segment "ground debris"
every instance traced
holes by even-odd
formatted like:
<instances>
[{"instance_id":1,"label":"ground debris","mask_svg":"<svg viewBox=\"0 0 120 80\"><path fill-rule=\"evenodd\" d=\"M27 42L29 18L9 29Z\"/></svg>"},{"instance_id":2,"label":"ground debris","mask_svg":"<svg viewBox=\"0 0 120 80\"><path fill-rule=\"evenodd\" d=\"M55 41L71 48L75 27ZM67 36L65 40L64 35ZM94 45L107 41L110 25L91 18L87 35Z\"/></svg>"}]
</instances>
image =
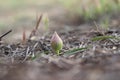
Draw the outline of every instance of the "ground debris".
<instances>
[{"instance_id":1,"label":"ground debris","mask_svg":"<svg viewBox=\"0 0 120 80\"><path fill-rule=\"evenodd\" d=\"M0 62L3 66L9 68L7 69L4 68L5 70L2 76L0 76L0 80L57 80L96 80L100 79L105 80L119 80L120 77L116 75L120 74L120 63L119 65L120 57L120 40L118 39L112 39L110 38L102 40L92 41L91 39L97 36L101 36L102 35L97 35L96 32L79 32L79 30L73 30L65 33L61 33L60 36L62 37L64 44L64 46L61 52L62 54L59 56L55 55L50 46L50 40L51 34L46 37L43 38L43 37L38 40L29 40L24 44L19 43L17 44L6 44L4 43L0 44L0 57L1 61ZM65 52L74 49L81 48L85 48L83 47L87 47L87 48L81 51L74 52L74 54L68 55L66 56ZM104 34L119 37L120 37L119 31L109 31ZM1 75L3 73L1 72L0 72Z\"/></svg>"}]
</instances>

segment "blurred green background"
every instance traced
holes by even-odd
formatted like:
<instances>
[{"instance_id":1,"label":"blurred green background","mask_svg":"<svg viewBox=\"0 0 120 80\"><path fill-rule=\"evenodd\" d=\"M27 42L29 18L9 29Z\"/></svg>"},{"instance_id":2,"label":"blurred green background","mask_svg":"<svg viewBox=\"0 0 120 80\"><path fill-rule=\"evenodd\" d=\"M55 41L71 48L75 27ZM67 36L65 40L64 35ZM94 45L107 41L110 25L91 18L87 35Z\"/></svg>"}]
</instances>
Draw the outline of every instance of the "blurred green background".
<instances>
[{"instance_id":1,"label":"blurred green background","mask_svg":"<svg viewBox=\"0 0 120 80\"><path fill-rule=\"evenodd\" d=\"M61 7L65 9L67 11L69 11L68 15L73 14L73 13L78 14L84 18L86 19L95 18L95 17L104 13L109 12L113 10L115 11L119 11L120 9L120 0L0 0L0 27L5 28L3 27L8 27L12 26L16 27L18 26L19 28L19 25L24 26L29 25L27 26L31 26L35 25L31 23L34 23L35 19L37 14L46 12L47 13L49 14L50 13L56 9L57 11L57 8L59 13L59 7Z\"/></svg>"},{"instance_id":2,"label":"blurred green background","mask_svg":"<svg viewBox=\"0 0 120 80\"><path fill-rule=\"evenodd\" d=\"M28 24L29 26L33 25L30 23L36 19L36 14L37 14L47 11L51 6L52 8L52 4L54 4L54 1L52 0L0 0L0 27L5 28L3 27L8 27L12 26L16 27L18 26L19 28L19 25L23 26Z\"/></svg>"},{"instance_id":3,"label":"blurred green background","mask_svg":"<svg viewBox=\"0 0 120 80\"><path fill-rule=\"evenodd\" d=\"M16 32L18 32L18 31L22 33L23 28L27 28L28 29L35 26L36 22L36 16L40 15L42 13L47 13L50 19L51 25L52 26L60 25L61 24L65 24L60 22L66 22L63 20L66 20L68 22L73 19L76 20L78 16L82 18L83 20L87 21L93 19L95 19L102 15L107 14L107 15L114 12L118 13L120 10L120 0L0 0L0 33L5 32L6 28L9 29L7 28L17 29ZM54 21L57 21L61 23L59 24L54 24ZM77 17L75 17L76 15Z\"/></svg>"}]
</instances>

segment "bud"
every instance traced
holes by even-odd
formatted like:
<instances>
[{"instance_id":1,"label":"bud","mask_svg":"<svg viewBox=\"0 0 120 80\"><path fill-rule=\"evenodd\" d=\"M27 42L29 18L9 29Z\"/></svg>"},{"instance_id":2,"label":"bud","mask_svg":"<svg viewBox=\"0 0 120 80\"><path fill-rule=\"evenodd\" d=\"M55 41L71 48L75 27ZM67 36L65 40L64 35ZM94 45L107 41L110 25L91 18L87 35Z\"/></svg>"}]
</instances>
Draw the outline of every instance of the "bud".
<instances>
[{"instance_id":1,"label":"bud","mask_svg":"<svg viewBox=\"0 0 120 80\"><path fill-rule=\"evenodd\" d=\"M63 42L61 38L58 36L57 32L54 32L54 33L51 39L51 46L54 51L58 56L59 54L60 49L61 50L63 46Z\"/></svg>"}]
</instances>

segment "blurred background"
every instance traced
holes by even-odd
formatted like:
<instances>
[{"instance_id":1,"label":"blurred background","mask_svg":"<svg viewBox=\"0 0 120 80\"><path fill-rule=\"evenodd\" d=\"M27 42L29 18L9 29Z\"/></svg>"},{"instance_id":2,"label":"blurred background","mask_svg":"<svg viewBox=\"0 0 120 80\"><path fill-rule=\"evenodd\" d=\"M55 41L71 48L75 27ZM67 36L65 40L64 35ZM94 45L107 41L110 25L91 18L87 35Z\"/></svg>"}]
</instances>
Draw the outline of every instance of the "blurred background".
<instances>
[{"instance_id":1,"label":"blurred background","mask_svg":"<svg viewBox=\"0 0 120 80\"><path fill-rule=\"evenodd\" d=\"M49 19L49 24L48 28L52 30L63 29L69 29L71 25L72 27L79 26L82 24L84 24L95 21L103 21L106 25L110 22L109 21L113 15L114 14L116 18L120 17L119 13L120 9L120 0L0 0L0 34L1 34L11 29L13 30L12 35L10 40L13 39L13 40L16 39L21 38L21 37L23 30L26 30L27 34L30 34L31 29L35 27L37 21L37 17L41 14ZM45 25L44 26L44 21L41 21L40 29L39 29L43 34L45 30L43 29ZM119 24L119 20L115 20L117 21L114 21L114 24Z\"/></svg>"}]
</instances>

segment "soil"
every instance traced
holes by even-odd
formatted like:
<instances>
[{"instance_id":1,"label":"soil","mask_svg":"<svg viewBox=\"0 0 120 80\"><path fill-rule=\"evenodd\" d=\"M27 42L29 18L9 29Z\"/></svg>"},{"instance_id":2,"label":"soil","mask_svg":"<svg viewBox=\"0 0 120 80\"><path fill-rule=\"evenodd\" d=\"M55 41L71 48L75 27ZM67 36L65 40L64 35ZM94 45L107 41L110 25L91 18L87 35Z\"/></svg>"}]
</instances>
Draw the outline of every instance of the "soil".
<instances>
[{"instance_id":1,"label":"soil","mask_svg":"<svg viewBox=\"0 0 120 80\"><path fill-rule=\"evenodd\" d=\"M49 31L43 36L33 36L36 37L34 40L28 39L24 43L20 42L12 44L2 43L1 41L0 48L0 80L119 80L120 78L120 39L110 38L99 40L93 41L92 39L96 38L94 37L105 36L103 35L109 36L120 37L120 18L118 13L116 18L116 14L110 18L110 29L106 31L102 30L97 30L95 26L92 21L84 22L84 21L79 24L79 20L70 22L72 24L64 23L64 27L51 28L51 31ZM62 50L61 51L61 55L57 56L52 50L50 46L50 40L54 30L56 30L61 38L62 38L64 45ZM98 19L97 24L99 24L99 20ZM81 49L83 50L78 50L76 49ZM72 52L71 49L72 50L76 50ZM59 24L62 22L58 23ZM101 33L103 32L104 34Z\"/></svg>"}]
</instances>

